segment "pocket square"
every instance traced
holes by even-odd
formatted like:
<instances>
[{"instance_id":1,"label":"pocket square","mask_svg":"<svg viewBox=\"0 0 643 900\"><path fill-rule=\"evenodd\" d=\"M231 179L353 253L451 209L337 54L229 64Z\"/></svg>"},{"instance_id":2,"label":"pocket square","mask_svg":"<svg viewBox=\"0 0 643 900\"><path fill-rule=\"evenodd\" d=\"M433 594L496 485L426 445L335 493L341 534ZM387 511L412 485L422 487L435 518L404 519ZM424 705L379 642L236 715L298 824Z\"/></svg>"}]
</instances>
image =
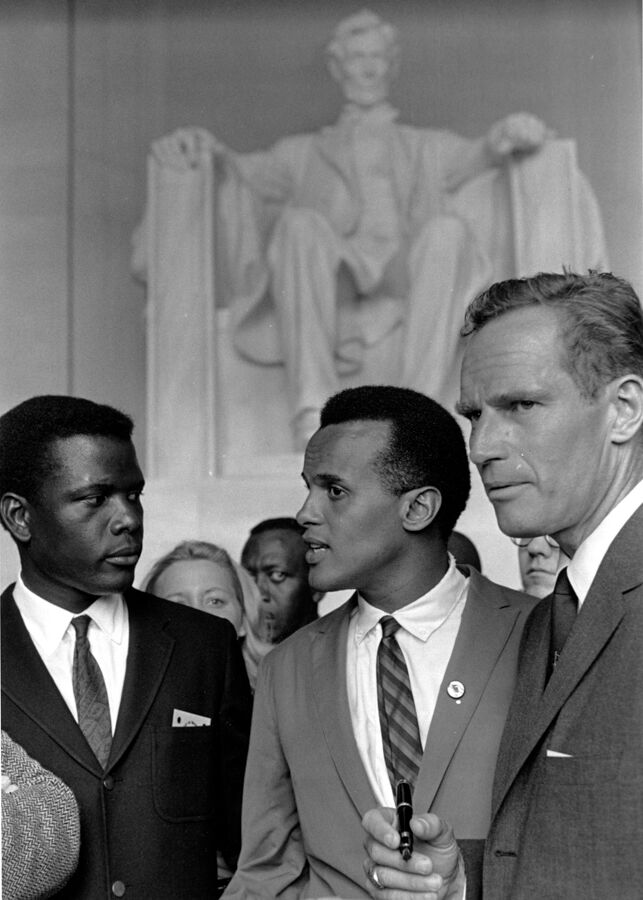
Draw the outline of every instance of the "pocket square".
<instances>
[{"instance_id":1,"label":"pocket square","mask_svg":"<svg viewBox=\"0 0 643 900\"><path fill-rule=\"evenodd\" d=\"M196 727L211 726L211 718L182 710L178 709L174 709L173 712L172 723L172 727Z\"/></svg>"},{"instance_id":2,"label":"pocket square","mask_svg":"<svg viewBox=\"0 0 643 900\"><path fill-rule=\"evenodd\" d=\"M570 754L549 749L546 749L546 756L552 758L572 758L574 757Z\"/></svg>"}]
</instances>

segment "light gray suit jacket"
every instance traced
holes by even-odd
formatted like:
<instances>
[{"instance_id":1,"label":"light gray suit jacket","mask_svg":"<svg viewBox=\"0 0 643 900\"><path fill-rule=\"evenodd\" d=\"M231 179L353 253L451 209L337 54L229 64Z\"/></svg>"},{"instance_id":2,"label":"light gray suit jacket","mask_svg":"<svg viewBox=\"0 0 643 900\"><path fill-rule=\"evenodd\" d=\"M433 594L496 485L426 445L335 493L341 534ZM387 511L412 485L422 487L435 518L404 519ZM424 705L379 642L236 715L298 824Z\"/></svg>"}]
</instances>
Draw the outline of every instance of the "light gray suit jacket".
<instances>
[{"instance_id":1,"label":"light gray suit jacket","mask_svg":"<svg viewBox=\"0 0 643 900\"><path fill-rule=\"evenodd\" d=\"M574 898L585 900L639 900L643 895L643 507L626 524L605 555L553 674L547 683L551 610L551 598L543 599L530 618L524 632L518 682L501 747L493 796L493 820L486 847L484 867L484 900L554 900Z\"/></svg>"},{"instance_id":2,"label":"light gray suit jacket","mask_svg":"<svg viewBox=\"0 0 643 900\"><path fill-rule=\"evenodd\" d=\"M354 597L334 612L302 629L270 653L263 662L254 703L252 732L244 789L241 855L237 872L225 894L225 898L318 897L333 895L344 898L367 897L362 865L365 856L361 818L367 810L378 805L360 757L353 733L346 686L346 653L349 616L356 602ZM484 839L489 825L493 774L499 743L515 680L519 640L526 617L536 600L495 584L469 569L470 586L462 621L430 727L414 797L415 809L436 811L452 822L460 839ZM453 680L460 680L467 688L460 704L449 696L445 687ZM473 897L477 889L472 872L470 890Z\"/></svg>"}]
</instances>

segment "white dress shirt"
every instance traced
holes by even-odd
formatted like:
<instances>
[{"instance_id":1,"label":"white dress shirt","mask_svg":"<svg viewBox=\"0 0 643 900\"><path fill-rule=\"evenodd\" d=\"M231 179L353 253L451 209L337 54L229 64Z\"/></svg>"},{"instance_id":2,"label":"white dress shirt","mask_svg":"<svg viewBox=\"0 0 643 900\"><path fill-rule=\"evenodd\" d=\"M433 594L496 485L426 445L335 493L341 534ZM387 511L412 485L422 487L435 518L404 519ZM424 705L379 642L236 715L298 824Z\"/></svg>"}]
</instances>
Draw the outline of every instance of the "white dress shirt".
<instances>
[{"instance_id":1,"label":"white dress shirt","mask_svg":"<svg viewBox=\"0 0 643 900\"><path fill-rule=\"evenodd\" d=\"M13 593L16 604L31 638L39 654L76 721L78 717L73 689L72 672L76 633L71 621L76 615L40 597L28 589L19 576ZM84 611L92 620L89 625L88 635L91 651L102 672L106 687L113 733L120 705L125 675L129 640L129 622L126 606L121 595L107 595L97 599Z\"/></svg>"},{"instance_id":2,"label":"white dress shirt","mask_svg":"<svg viewBox=\"0 0 643 900\"><path fill-rule=\"evenodd\" d=\"M457 570L454 558L450 557L449 569L443 578L432 590L393 614L400 625L396 637L407 664L416 710L421 741L424 746L446 668L453 650L468 592L468 579ZM377 653L381 637L378 621L387 614L358 597L358 603L349 623L347 650L347 691L353 729L362 762L379 804L387 806L394 806L393 791L385 763L378 708L376 669Z\"/></svg>"},{"instance_id":3,"label":"white dress shirt","mask_svg":"<svg viewBox=\"0 0 643 900\"><path fill-rule=\"evenodd\" d=\"M606 553L621 529L643 503L643 479L609 512L597 527L579 546L567 568L569 580L578 598L579 611L586 597Z\"/></svg>"}]
</instances>

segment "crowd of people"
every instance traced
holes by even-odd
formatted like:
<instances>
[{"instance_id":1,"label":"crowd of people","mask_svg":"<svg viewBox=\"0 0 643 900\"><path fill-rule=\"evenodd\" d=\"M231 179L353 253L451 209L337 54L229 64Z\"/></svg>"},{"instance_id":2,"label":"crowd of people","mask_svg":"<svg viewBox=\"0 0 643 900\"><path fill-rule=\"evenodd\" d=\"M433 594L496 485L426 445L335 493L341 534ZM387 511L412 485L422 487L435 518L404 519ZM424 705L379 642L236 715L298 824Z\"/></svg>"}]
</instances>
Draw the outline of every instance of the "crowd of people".
<instances>
[{"instance_id":1,"label":"crowd of people","mask_svg":"<svg viewBox=\"0 0 643 900\"><path fill-rule=\"evenodd\" d=\"M237 563L224 548L186 535L143 576L142 591L132 588L143 545L143 476L132 442L133 421L119 410L76 397L45 395L29 398L0 417L0 516L21 557L19 577L2 594L2 726L3 896L81 898L412 898L504 900L638 898L643 894L643 715L643 313L631 285L609 273L564 273L497 282L470 303L463 330L466 342L458 413L471 423L468 452L462 427L453 415L422 392L385 384L349 388L328 397L303 457L306 500L294 516L261 520L251 529ZM523 592L489 581L472 541L454 529L470 495L469 458L477 467L501 529L518 546ZM402 854L395 805L399 781L412 785L411 853ZM316 606L327 591L353 590L344 604L320 618Z\"/></svg>"}]
</instances>

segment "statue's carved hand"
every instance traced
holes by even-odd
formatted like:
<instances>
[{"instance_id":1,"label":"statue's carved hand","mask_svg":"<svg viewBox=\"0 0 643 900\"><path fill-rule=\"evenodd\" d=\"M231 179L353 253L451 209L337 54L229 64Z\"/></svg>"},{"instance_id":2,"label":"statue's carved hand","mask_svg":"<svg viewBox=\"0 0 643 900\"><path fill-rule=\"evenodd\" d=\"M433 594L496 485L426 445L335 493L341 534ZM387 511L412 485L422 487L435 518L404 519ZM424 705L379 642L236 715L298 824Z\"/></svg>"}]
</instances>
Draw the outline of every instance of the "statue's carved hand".
<instances>
[{"instance_id":1,"label":"statue's carved hand","mask_svg":"<svg viewBox=\"0 0 643 900\"><path fill-rule=\"evenodd\" d=\"M168 166L179 169L195 168L210 155L223 155L227 152L225 146L209 132L202 128L193 127L179 129L153 142L152 147L152 153L161 165Z\"/></svg>"},{"instance_id":2,"label":"statue's carved hand","mask_svg":"<svg viewBox=\"0 0 643 900\"><path fill-rule=\"evenodd\" d=\"M487 136L487 146L492 156L497 162L512 154L532 152L540 148L546 140L556 135L537 117L527 113L516 113L508 116L493 125Z\"/></svg>"}]
</instances>

